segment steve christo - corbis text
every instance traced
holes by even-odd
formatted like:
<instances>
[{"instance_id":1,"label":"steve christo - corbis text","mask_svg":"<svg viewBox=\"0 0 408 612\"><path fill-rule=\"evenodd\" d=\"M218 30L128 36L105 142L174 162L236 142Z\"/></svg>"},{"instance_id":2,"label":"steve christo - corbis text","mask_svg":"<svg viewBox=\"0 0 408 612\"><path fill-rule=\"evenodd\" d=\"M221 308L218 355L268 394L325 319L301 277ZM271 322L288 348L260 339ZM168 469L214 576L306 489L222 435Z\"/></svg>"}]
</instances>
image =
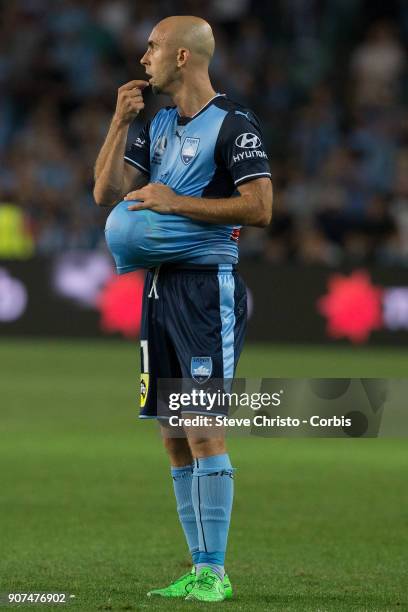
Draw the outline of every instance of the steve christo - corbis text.
<instances>
[{"instance_id":1,"label":"steve christo - corbis text","mask_svg":"<svg viewBox=\"0 0 408 612\"><path fill-rule=\"evenodd\" d=\"M253 417L230 417L218 415L210 416L201 414L188 416L180 415L173 415L169 417L169 425L173 427L179 427L181 426L192 427L267 427L282 428L287 427L298 428L307 425L313 427L321 427L325 428L336 427L351 427L352 420L343 416L323 417L316 415L303 419L291 417L282 417L278 415L274 417L269 417L263 414L254 415Z\"/></svg>"}]
</instances>

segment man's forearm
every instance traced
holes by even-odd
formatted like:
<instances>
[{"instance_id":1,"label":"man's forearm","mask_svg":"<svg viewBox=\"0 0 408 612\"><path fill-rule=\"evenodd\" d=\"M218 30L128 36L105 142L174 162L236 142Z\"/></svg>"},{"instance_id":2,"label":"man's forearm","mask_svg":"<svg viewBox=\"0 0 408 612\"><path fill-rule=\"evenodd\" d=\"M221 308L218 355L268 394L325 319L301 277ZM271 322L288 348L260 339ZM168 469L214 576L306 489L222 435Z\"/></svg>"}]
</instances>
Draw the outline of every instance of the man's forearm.
<instances>
[{"instance_id":1,"label":"man's forearm","mask_svg":"<svg viewBox=\"0 0 408 612\"><path fill-rule=\"evenodd\" d=\"M94 174L95 184L94 192L95 200L100 204L118 199L123 195L124 165L124 158L128 129L128 125L121 123L114 118L110 126L108 134L99 154L95 164Z\"/></svg>"},{"instance_id":2,"label":"man's forearm","mask_svg":"<svg viewBox=\"0 0 408 612\"><path fill-rule=\"evenodd\" d=\"M241 196L229 198L216 199L175 195L173 204L175 213L200 221L205 221L211 223L247 225L247 220L248 212L248 203L245 197Z\"/></svg>"},{"instance_id":3,"label":"man's forearm","mask_svg":"<svg viewBox=\"0 0 408 612\"><path fill-rule=\"evenodd\" d=\"M227 198L206 198L177 195L169 186L159 183L150 183L142 188L129 192L124 199L129 201L129 209L134 211L149 209L164 214L176 214L188 217L192 219L209 223L232 225L249 225L259 227L266 227L271 222L273 193L271 180L263 177L238 187L239 196Z\"/></svg>"},{"instance_id":4,"label":"man's forearm","mask_svg":"<svg viewBox=\"0 0 408 612\"><path fill-rule=\"evenodd\" d=\"M258 206L254 206L249 195L241 195L236 197L216 199L175 195L174 202L174 213L181 215L186 216L194 220L220 224L235 225L248 225L261 226L265 225L262 212Z\"/></svg>"}]
</instances>

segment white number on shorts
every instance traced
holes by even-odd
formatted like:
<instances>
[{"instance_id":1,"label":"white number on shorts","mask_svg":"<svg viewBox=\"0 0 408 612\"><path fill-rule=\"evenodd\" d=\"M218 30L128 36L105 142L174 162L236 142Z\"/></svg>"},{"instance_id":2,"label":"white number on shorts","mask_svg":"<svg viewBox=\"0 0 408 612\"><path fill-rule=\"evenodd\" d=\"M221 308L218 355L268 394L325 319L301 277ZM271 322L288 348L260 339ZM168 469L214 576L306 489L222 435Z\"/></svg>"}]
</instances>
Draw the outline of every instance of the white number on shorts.
<instances>
[{"instance_id":1,"label":"white number on shorts","mask_svg":"<svg viewBox=\"0 0 408 612\"><path fill-rule=\"evenodd\" d=\"M149 373L149 366L148 345L148 341L146 340L142 340L140 341L141 349L141 361L142 359L141 368L141 372L144 373Z\"/></svg>"}]
</instances>

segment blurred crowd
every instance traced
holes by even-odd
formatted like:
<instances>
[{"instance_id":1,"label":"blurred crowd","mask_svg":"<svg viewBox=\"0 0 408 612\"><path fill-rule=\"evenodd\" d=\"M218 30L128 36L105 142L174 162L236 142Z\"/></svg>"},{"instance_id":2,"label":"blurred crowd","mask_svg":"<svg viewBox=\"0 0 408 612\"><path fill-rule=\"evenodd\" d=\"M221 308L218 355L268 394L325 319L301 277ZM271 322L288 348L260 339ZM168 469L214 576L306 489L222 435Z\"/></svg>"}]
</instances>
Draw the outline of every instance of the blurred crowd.
<instances>
[{"instance_id":1,"label":"blurred crowd","mask_svg":"<svg viewBox=\"0 0 408 612\"><path fill-rule=\"evenodd\" d=\"M215 88L254 110L261 120L271 163L275 192L273 222L268 230L247 229L243 231L241 256L265 259L272 263L295 262L333 266L344 263L408 265L408 73L407 69L408 3L403 0L390 0L386 3L363 0L277 0L270 2L252 0L159 0L152 2L133 0L11 0L2 4L0 24L0 257L14 255L50 254L70 249L105 249L103 229L107 212L95 206L92 196L94 163L114 110L117 88L129 80L145 76L139 61L145 50L148 35L156 22L170 14L194 14L207 18L214 27L217 47L210 71ZM140 125L168 101L162 97L154 97L148 91Z\"/></svg>"}]
</instances>

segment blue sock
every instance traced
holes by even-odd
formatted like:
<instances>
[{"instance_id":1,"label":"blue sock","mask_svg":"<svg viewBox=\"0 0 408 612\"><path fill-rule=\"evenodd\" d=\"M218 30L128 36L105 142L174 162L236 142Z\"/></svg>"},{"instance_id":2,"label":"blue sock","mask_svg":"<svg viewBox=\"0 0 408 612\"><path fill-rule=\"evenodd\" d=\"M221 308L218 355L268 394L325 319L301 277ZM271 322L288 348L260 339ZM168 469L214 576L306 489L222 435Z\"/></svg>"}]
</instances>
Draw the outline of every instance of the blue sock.
<instances>
[{"instance_id":1,"label":"blue sock","mask_svg":"<svg viewBox=\"0 0 408 612\"><path fill-rule=\"evenodd\" d=\"M198 537L200 554L197 566L197 570L204 566L209 566L223 578L226 547L233 499L233 471L228 454L224 454L196 459L193 474L192 497L198 529Z\"/></svg>"},{"instance_id":2,"label":"blue sock","mask_svg":"<svg viewBox=\"0 0 408 612\"><path fill-rule=\"evenodd\" d=\"M192 499L193 464L182 467L172 467L171 472L174 490L177 503L177 509L179 517L188 545L194 565L199 561L199 552L198 533L196 519Z\"/></svg>"}]
</instances>

